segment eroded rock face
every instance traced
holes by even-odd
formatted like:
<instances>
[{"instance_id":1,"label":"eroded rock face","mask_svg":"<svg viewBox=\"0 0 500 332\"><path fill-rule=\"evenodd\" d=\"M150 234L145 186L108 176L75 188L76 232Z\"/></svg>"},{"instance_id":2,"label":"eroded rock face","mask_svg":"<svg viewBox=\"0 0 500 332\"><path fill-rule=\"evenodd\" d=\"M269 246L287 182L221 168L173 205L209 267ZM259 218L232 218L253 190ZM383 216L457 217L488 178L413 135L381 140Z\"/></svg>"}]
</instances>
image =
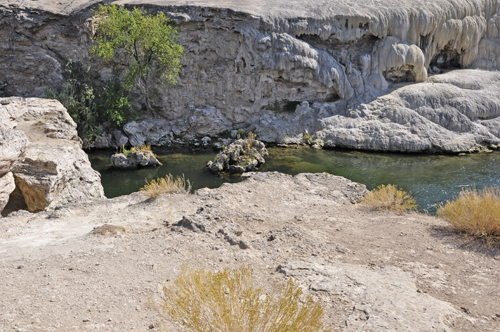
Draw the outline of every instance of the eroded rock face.
<instances>
[{"instance_id":1,"label":"eroded rock face","mask_svg":"<svg viewBox=\"0 0 500 332\"><path fill-rule=\"evenodd\" d=\"M127 6L142 5L151 12L164 11L179 30L179 41L185 49L178 85L172 86L156 85L155 117L145 114L139 119L126 125L124 130L131 145L165 145L184 135L195 137L213 136L230 129L255 127L267 141L280 142L285 137L298 135L306 130L331 141L331 146L394 151L465 151L476 145L488 145L492 136L499 137L490 125L484 125L487 134L473 129L464 135L464 117L452 112L440 113L434 102L427 106L427 115L409 121L422 123L400 128L401 118L410 119L398 105L405 105L408 93L417 98L422 91L408 89L398 95L382 96L395 88L398 82L424 82L429 74L455 67L497 70L500 66L500 0L485 2L470 0L438 0L433 2L381 0L375 5L370 0L354 1L326 0L307 2L296 0L281 0L270 3L257 2L197 1L122 0L116 3ZM0 54L9 60L0 65L0 94L31 95L40 96L47 86L61 84L63 63L68 59L90 63L88 52L95 27L89 7L98 1L62 1L65 6L38 2L3 8L1 41L7 46ZM300 112L291 114L292 120L268 109L278 101L285 108L301 105ZM396 108L396 120L387 115L381 118L361 119L373 109ZM100 147L115 146L128 140L107 132L98 142ZM109 79L109 69L94 64L97 79ZM134 91L134 109L143 109L144 99L138 91ZM453 84L445 83L439 97L446 101L446 95L454 89ZM461 136L448 133L456 128L460 127ZM1 0L0 4L7 4L11 0ZM483 72L476 72L480 76L488 76ZM452 144L438 143L452 140Z\"/></svg>"},{"instance_id":2,"label":"eroded rock face","mask_svg":"<svg viewBox=\"0 0 500 332\"><path fill-rule=\"evenodd\" d=\"M13 165L24 152L29 144L28 139L22 131L5 128L0 128L0 176L10 171ZM4 114L0 114L0 117Z\"/></svg>"},{"instance_id":3,"label":"eroded rock face","mask_svg":"<svg viewBox=\"0 0 500 332\"><path fill-rule=\"evenodd\" d=\"M6 153L0 155L0 163L3 167L2 171L9 170L17 189L16 194L8 199L20 199L19 190L22 195L23 202L13 202L14 205L21 206L25 204L30 212L36 212L68 203L104 197L99 173L92 169L87 155L83 151L76 130L76 125L62 105L57 101L44 99L11 97L12 98L0 98L0 123L3 127L0 131L0 148ZM8 186L11 187L12 180ZM15 191L9 189L11 193Z\"/></svg>"},{"instance_id":4,"label":"eroded rock face","mask_svg":"<svg viewBox=\"0 0 500 332\"><path fill-rule=\"evenodd\" d=\"M100 182L100 174L91 168L88 157L80 147L76 146L57 144L49 144L31 143L23 159L17 162L13 170L16 180L16 184L20 187L30 212L35 212L72 202L82 201L94 198L100 198L104 196L102 186Z\"/></svg>"}]
</instances>

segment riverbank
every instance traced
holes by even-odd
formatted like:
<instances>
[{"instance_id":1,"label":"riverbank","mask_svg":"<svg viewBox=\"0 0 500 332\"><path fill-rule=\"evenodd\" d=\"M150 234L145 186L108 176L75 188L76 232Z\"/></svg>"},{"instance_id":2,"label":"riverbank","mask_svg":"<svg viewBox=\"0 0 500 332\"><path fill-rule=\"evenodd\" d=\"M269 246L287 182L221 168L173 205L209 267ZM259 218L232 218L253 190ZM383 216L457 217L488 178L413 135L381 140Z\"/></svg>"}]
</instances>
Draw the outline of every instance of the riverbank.
<instances>
[{"instance_id":1,"label":"riverbank","mask_svg":"<svg viewBox=\"0 0 500 332\"><path fill-rule=\"evenodd\" d=\"M337 331L358 331L370 329L444 331L494 331L498 325L500 250L475 243L467 243L438 218L422 215L397 215L387 212L371 212L356 203L364 193L364 187L341 178L322 174L290 176L277 173L257 173L241 183L224 185L217 189L201 189L191 195L166 195L153 202L138 194L80 204L71 204L52 212L22 213L3 219L0 225L0 266L2 302L0 306L0 327L5 330L30 331L100 331L147 330L157 318L146 302L150 297L158 295L160 285L176 278L182 265L213 270L249 264L254 268L257 284L264 285L272 278L294 277L325 306L326 325ZM232 245L217 231L229 222L239 225L243 232L240 238L249 248ZM91 231L105 224L115 225L106 236L103 230ZM192 227L175 226L185 216ZM205 222L203 230L197 226Z\"/></svg>"},{"instance_id":2,"label":"riverbank","mask_svg":"<svg viewBox=\"0 0 500 332\"><path fill-rule=\"evenodd\" d=\"M465 156L381 153L325 149L319 150L306 147L288 148L271 147L265 163L259 168L259 172L276 171L292 175L303 173L319 173L324 172L345 177L352 181L365 184L369 190L383 184L393 184L410 193L418 202L420 211L436 212L436 205L453 199L464 189L473 187L480 188L500 185L500 179L497 173L497 166L500 162L500 153L496 152L485 154L469 154ZM89 152L92 167L100 173L106 196L110 198L138 191L147 181L170 174L177 176L185 175L195 190L205 187L217 188L224 183L235 183L243 180L239 175L224 174L220 176L213 175L205 167L207 162L214 159L217 150L199 148L195 151L188 148L177 149L154 148L155 153L164 166L130 171L120 171L109 167L112 151L100 150L93 150Z\"/></svg>"}]
</instances>

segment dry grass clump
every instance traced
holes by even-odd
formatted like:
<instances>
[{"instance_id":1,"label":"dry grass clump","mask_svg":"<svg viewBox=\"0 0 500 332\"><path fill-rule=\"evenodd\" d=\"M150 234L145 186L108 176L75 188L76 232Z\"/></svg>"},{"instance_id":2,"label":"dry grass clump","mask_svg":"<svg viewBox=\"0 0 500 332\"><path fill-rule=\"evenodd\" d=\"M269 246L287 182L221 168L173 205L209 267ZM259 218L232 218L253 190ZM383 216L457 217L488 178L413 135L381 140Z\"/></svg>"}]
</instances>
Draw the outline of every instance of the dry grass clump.
<instances>
[{"instance_id":1,"label":"dry grass clump","mask_svg":"<svg viewBox=\"0 0 500 332\"><path fill-rule=\"evenodd\" d=\"M413 210L417 208L416 202L409 194L404 191L400 190L394 185L389 184L387 185L381 185L369 192L365 197L363 201L365 205L373 209L378 210L390 210L402 214L406 213L409 210Z\"/></svg>"},{"instance_id":2,"label":"dry grass clump","mask_svg":"<svg viewBox=\"0 0 500 332\"><path fill-rule=\"evenodd\" d=\"M118 226L109 224L102 224L104 225L93 228L92 233L94 234L108 236L116 236L127 232L126 228L122 226Z\"/></svg>"},{"instance_id":3,"label":"dry grass clump","mask_svg":"<svg viewBox=\"0 0 500 332\"><path fill-rule=\"evenodd\" d=\"M437 214L451 224L455 229L468 235L489 240L500 240L500 188L496 187L486 188L481 191L474 189L469 189L463 190L455 200L451 201L447 201L445 205L441 205L438 209Z\"/></svg>"},{"instance_id":4,"label":"dry grass clump","mask_svg":"<svg viewBox=\"0 0 500 332\"><path fill-rule=\"evenodd\" d=\"M324 331L322 322L323 310L321 304L314 302L311 296L303 297L301 289L292 278L285 283L277 282L271 294L266 294L260 289L255 288L253 282L253 270L248 266L243 266L238 269L231 270L227 268L218 272L190 269L183 267L180 275L170 287L163 287L163 294L161 304L155 307L162 318L183 325L191 331L206 332L294 332L307 332ZM166 330L162 324L158 323L162 328Z\"/></svg>"},{"instance_id":5,"label":"dry grass clump","mask_svg":"<svg viewBox=\"0 0 500 332\"><path fill-rule=\"evenodd\" d=\"M174 178L171 173L163 178L158 178L146 183L144 187L140 189L141 193L151 198L155 198L161 194L172 193L189 193L192 187L191 186L190 181L185 179L184 175L178 176Z\"/></svg>"},{"instance_id":6,"label":"dry grass clump","mask_svg":"<svg viewBox=\"0 0 500 332\"><path fill-rule=\"evenodd\" d=\"M148 152L152 152L151 147L150 145L140 145L131 148L131 152L141 152L145 153Z\"/></svg>"},{"instance_id":7,"label":"dry grass clump","mask_svg":"<svg viewBox=\"0 0 500 332\"><path fill-rule=\"evenodd\" d=\"M152 152L151 147L150 145L141 145L133 147L132 147L129 149L127 149L123 144L122 147L121 146L120 151L118 151L114 154L120 154L118 153L124 154L127 158L130 153L139 152L146 153L150 152L154 157L156 155Z\"/></svg>"}]
</instances>

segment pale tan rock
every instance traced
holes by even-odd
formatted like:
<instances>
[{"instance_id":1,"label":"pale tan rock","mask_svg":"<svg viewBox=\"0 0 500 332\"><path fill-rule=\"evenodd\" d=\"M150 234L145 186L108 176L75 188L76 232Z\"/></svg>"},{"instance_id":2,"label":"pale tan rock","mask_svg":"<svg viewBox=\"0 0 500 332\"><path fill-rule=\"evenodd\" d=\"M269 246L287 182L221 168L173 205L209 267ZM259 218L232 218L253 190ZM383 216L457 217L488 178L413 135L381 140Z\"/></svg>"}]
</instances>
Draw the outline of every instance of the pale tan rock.
<instances>
[{"instance_id":1,"label":"pale tan rock","mask_svg":"<svg viewBox=\"0 0 500 332\"><path fill-rule=\"evenodd\" d=\"M30 212L36 212L71 202L75 202L104 197L99 173L92 169L87 156L81 148L81 140L77 137L76 125L62 104L55 100L32 98L9 97L11 98L0 98L0 174L11 171L17 188L19 189Z\"/></svg>"},{"instance_id":2,"label":"pale tan rock","mask_svg":"<svg viewBox=\"0 0 500 332\"><path fill-rule=\"evenodd\" d=\"M3 175L0 175L0 212L2 211L7 204L8 203L10 194L14 191L15 187L15 184L13 174L9 172Z\"/></svg>"},{"instance_id":3,"label":"pale tan rock","mask_svg":"<svg viewBox=\"0 0 500 332\"><path fill-rule=\"evenodd\" d=\"M27 150L23 159L17 162L13 170L16 177L16 183L21 189L30 212L35 212L72 202L78 202L96 198L103 198L104 194L99 173L92 169L87 155L79 147L69 145L32 143Z\"/></svg>"},{"instance_id":4,"label":"pale tan rock","mask_svg":"<svg viewBox=\"0 0 500 332\"><path fill-rule=\"evenodd\" d=\"M15 161L23 154L27 147L29 143L27 136L21 131L17 130L9 129L0 127L0 176L10 171Z\"/></svg>"}]
</instances>

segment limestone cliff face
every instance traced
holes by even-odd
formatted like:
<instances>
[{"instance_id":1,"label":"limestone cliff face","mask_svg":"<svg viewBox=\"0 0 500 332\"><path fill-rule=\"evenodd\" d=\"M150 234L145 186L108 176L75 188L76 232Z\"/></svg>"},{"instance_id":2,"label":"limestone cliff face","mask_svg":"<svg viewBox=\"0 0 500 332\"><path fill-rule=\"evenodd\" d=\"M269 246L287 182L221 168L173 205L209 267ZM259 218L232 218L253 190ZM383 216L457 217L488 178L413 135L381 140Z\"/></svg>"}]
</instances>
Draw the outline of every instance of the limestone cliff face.
<instances>
[{"instance_id":1,"label":"limestone cliff face","mask_svg":"<svg viewBox=\"0 0 500 332\"><path fill-rule=\"evenodd\" d=\"M127 6L140 5L152 12L164 11L178 27L180 43L186 48L178 85L156 87L160 97L156 102L158 119L148 119L147 113L140 119L125 126L124 130L131 144L169 144L175 135L186 134L194 137L213 136L225 130L241 127L256 127L270 141L281 141L286 135L295 136L307 129L310 133L325 132L325 119L331 116L342 116L398 87L401 82L423 82L432 74L451 67L495 70L500 67L500 0L370 1L319 0L306 2L295 0L260 1L144 0L139 1L123 0L116 3ZM0 94L40 96L48 85L56 85L62 82L62 64L68 59L90 63L87 50L91 47L92 13L88 8L97 1L73 1L62 7L25 1L22 6L8 7L8 0L2 0L0 28L3 47L0 54L4 60L0 62ZM290 120L286 133L277 126L273 132L273 124L282 118L273 111L294 108L305 100L319 112L304 112L295 120ZM399 146L388 144L383 132L377 132L383 139L369 144L355 144L359 148L382 150L402 150ZM459 149L496 143L495 139L485 140L474 134ZM411 151L449 150L447 146L432 146L420 143L409 147ZM333 132L321 136L329 137L336 146L352 147ZM97 78L104 79L109 76L109 70L94 62ZM134 96L134 107L141 110L143 97L137 92ZM350 121L336 121L339 126Z\"/></svg>"}]
</instances>

